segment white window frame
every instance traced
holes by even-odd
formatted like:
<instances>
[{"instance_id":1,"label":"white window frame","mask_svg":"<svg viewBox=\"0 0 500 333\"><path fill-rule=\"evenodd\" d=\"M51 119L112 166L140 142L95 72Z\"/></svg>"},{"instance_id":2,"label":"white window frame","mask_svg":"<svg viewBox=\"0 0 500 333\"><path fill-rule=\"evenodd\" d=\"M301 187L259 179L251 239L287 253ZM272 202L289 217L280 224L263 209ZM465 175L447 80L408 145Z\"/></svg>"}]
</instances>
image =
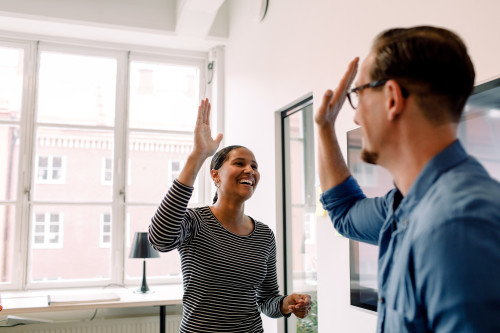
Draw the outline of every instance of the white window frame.
<instances>
[{"instance_id":1,"label":"white window frame","mask_svg":"<svg viewBox=\"0 0 500 333\"><path fill-rule=\"evenodd\" d=\"M148 54L141 52L132 52L129 59L130 63L134 61L144 62L161 63L198 67L200 76L199 80L199 84L200 99L204 97L211 98L210 93L204 86L205 70L207 66L207 59L200 59L186 58L182 59L177 57L171 58L153 54ZM211 202L210 195L209 170L206 162L199 173L196 181L199 185L200 198L208 203ZM222 109L216 107L212 99L213 132L218 132L222 131L218 123L223 121L222 113ZM130 137L130 131L139 132L156 132L169 135L177 133L170 130L163 131L146 129L126 128L126 138ZM168 276L163 278L155 278L153 283L182 283L182 278L173 278ZM144 206L157 207L159 202L130 202L126 201L125 206ZM167 176L170 184L171 178L171 162L167 163ZM138 280L125 277L124 283L128 284L136 284ZM128 185L133 184L131 173L127 173L128 177ZM129 236L130 231L128 227L131 223L127 223L126 235ZM182 167L184 166L185 161L181 161ZM127 243L130 238L131 237L127 237ZM223 96L221 93L217 95ZM130 168L130 160L128 166Z\"/></svg>"},{"instance_id":2,"label":"white window frame","mask_svg":"<svg viewBox=\"0 0 500 333\"><path fill-rule=\"evenodd\" d=\"M13 268L11 281L2 285L2 290L19 290L47 288L103 286L112 283L127 283L123 274L125 253L126 219L125 183L131 181L125 176L128 168L126 146L128 136L126 124L128 99L127 95L128 83L127 79L129 62L133 59L153 59L172 64L198 66L200 74L199 83L200 98L210 97L212 104L212 116L213 132L223 132L223 104L217 102L224 99L223 50L218 47L209 53L192 51L175 51L131 45L113 44L79 40L72 40L68 38L60 39L53 37L23 35L22 40L14 34L10 37L5 33L0 36L0 45L20 49L24 51L22 112L20 121L0 121L0 124L13 124L21 127L21 142L19 156L24 157L20 159L16 205L16 226L14 238L14 254L12 260L17 263ZM33 200L33 184L56 184L56 182L37 181L38 158L34 155L36 139L36 98L39 54L43 51L53 51L73 54L103 56L109 55L118 59L118 68L116 100L116 113L114 130L113 173L113 193L120 193L113 196L113 201L103 205L111 205L112 211L111 279L92 281L30 281L31 257L31 250L38 248L33 243L33 223L34 215L29 213L34 207L67 205L67 202L44 201ZM211 192L208 165L203 165L199 178L200 202L210 202ZM205 84L207 65L211 60L220 61L220 65L210 75L213 79L210 87ZM68 162L64 158L62 177L66 182ZM98 205L102 203L70 202L77 206ZM42 126L51 126L45 122ZM167 280L154 283L169 282ZM64 242L60 236L59 242Z\"/></svg>"}]
</instances>

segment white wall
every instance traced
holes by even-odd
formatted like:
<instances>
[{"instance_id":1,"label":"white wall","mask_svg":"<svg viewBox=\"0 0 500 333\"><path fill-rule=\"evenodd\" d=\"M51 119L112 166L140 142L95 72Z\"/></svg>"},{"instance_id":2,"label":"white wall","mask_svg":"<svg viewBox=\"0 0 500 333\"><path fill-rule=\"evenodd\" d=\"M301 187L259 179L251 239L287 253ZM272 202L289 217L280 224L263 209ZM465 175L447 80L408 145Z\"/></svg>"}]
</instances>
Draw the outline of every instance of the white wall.
<instances>
[{"instance_id":1,"label":"white wall","mask_svg":"<svg viewBox=\"0 0 500 333\"><path fill-rule=\"evenodd\" d=\"M324 91L335 87L349 60L356 56L364 57L368 51L372 40L379 31L391 27L429 24L442 26L457 32L465 41L475 64L478 82L500 75L500 20L498 16L500 4L497 0L479 0L473 3L465 0L424 0L417 2L394 0L373 1L369 0L336 1L332 0L270 0L267 16L261 23L255 22L249 14L253 0L232 0L230 4L230 38L226 48L226 109L225 144L243 144L255 151L261 173L261 180L257 193L247 205L248 213L273 227L282 221L276 221L275 156L279 152L274 150L274 112L312 90L316 107ZM369 332L375 330L376 316L372 313L349 306L348 240L335 236L330 222L326 217L318 227L319 251L319 304L320 332ZM338 119L338 132L342 133L354 127L351 109L347 106ZM274 323L266 321L266 332L274 330ZM342 136L341 144L345 149L345 141Z\"/></svg>"}]
</instances>

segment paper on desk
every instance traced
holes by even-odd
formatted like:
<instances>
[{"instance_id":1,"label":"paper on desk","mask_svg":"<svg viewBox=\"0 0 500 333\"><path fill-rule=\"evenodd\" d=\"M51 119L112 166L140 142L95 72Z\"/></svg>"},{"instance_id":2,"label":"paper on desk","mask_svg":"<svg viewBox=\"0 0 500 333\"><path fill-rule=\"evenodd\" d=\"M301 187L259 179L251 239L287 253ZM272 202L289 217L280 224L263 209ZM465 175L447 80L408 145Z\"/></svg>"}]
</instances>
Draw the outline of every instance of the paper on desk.
<instances>
[{"instance_id":1,"label":"paper on desk","mask_svg":"<svg viewBox=\"0 0 500 333\"><path fill-rule=\"evenodd\" d=\"M48 296L16 296L8 297L2 296L1 302L3 309L7 310L10 309L29 308L33 308L46 307L48 304Z\"/></svg>"},{"instance_id":2,"label":"paper on desk","mask_svg":"<svg viewBox=\"0 0 500 333\"><path fill-rule=\"evenodd\" d=\"M112 292L106 293L82 294L56 294L48 296L48 304L51 305L77 304L84 303L109 302L116 301L120 301L120 296Z\"/></svg>"}]
</instances>

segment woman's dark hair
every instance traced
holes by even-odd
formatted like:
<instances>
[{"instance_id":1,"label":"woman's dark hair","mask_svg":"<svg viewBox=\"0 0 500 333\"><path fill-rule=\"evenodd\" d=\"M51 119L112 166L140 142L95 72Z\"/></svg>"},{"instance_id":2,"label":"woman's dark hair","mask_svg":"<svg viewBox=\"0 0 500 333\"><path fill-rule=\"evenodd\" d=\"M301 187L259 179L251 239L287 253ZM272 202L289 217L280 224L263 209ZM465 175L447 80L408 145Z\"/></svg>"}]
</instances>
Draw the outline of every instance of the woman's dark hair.
<instances>
[{"instance_id":1,"label":"woman's dark hair","mask_svg":"<svg viewBox=\"0 0 500 333\"><path fill-rule=\"evenodd\" d=\"M377 36L372 47L372 51L375 55L375 59L371 69L370 74L372 80L392 79L399 83L401 87L415 97L417 103L427 118L437 124L451 120L457 122L459 121L465 104L473 89L475 74L474 68L464 43L456 34L446 29L429 26L418 26L410 28L399 28L386 30Z\"/></svg>"},{"instance_id":2,"label":"woman's dark hair","mask_svg":"<svg viewBox=\"0 0 500 333\"><path fill-rule=\"evenodd\" d=\"M210 170L218 170L223 164L227 159L230 152L235 149L240 148L246 148L246 147L238 145L233 145L222 148L218 151L212 158L210 165ZM218 198L218 194L216 190L216 192L213 200L213 204L215 204Z\"/></svg>"}]
</instances>

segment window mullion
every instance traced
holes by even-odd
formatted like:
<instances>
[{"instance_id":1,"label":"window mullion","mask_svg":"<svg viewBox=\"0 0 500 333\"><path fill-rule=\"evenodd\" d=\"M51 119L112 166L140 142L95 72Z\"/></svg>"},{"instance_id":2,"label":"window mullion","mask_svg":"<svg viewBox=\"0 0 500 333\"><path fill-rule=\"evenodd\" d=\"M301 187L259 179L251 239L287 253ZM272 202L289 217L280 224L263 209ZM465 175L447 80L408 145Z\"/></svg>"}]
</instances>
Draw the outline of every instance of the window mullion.
<instances>
[{"instance_id":1,"label":"window mullion","mask_svg":"<svg viewBox=\"0 0 500 333\"><path fill-rule=\"evenodd\" d=\"M117 59L117 77L115 118L114 147L113 180L113 202L111 222L111 229L112 239L111 243L112 255L112 270L111 279L113 283L124 284L124 268L126 228L126 206L125 208L126 198L127 158L127 136L128 102L129 52L125 53Z\"/></svg>"},{"instance_id":2,"label":"window mullion","mask_svg":"<svg viewBox=\"0 0 500 333\"><path fill-rule=\"evenodd\" d=\"M33 158L34 128L36 89L36 83L38 63L38 42L30 42L25 44L23 48L25 53L23 70L24 74L22 107L20 129L20 140L19 165L20 169L17 194L16 213L16 232L14 244L15 244L14 267L12 288L17 290L21 289L25 289L27 283L28 269L28 255L30 246L30 238L32 234L29 225L31 211L30 207L31 193L31 185L33 170Z\"/></svg>"}]
</instances>

